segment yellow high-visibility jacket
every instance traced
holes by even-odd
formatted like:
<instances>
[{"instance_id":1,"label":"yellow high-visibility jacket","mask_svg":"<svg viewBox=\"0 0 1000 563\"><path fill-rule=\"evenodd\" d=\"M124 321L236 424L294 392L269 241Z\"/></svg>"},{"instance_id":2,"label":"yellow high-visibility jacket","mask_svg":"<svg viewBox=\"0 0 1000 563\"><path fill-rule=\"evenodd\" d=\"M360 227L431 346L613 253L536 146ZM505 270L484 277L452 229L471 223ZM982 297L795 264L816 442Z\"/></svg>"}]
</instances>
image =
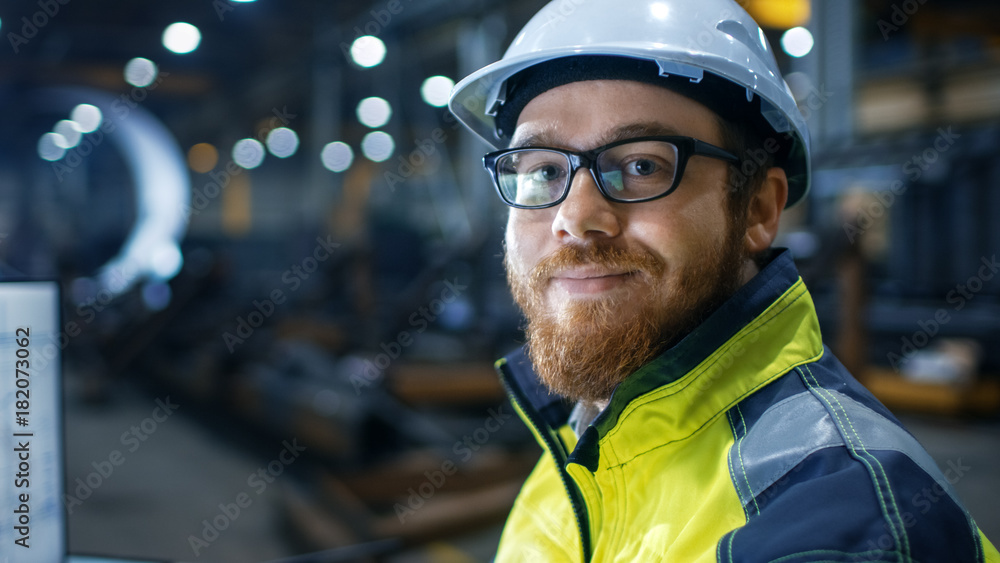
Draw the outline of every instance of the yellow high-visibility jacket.
<instances>
[{"instance_id":1,"label":"yellow high-visibility jacket","mask_svg":"<svg viewBox=\"0 0 1000 563\"><path fill-rule=\"evenodd\" d=\"M941 470L920 445L880 403L850 375L823 344L812 300L787 251L778 253L763 270L689 336L625 380L614 392L609 405L578 437L567 425L568 405L541 387L526 358L520 351L496 363L514 405L545 451L518 497L502 535L496 561L703 562L1000 562L1000 556L960 503L952 486L970 470L959 457Z\"/></svg>"}]
</instances>

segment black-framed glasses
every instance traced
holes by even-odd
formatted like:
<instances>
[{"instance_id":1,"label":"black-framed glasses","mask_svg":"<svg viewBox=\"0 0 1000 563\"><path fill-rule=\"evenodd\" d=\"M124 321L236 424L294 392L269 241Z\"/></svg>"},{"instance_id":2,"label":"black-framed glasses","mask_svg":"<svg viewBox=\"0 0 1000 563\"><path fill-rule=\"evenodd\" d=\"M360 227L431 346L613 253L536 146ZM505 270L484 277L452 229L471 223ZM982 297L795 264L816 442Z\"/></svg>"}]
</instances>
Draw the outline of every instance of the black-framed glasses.
<instances>
[{"instance_id":1,"label":"black-framed glasses","mask_svg":"<svg viewBox=\"0 0 1000 563\"><path fill-rule=\"evenodd\" d=\"M647 136L618 141L584 152L576 152L546 147L513 148L492 152L484 156L483 163L493 180L499 195L508 206L525 209L540 209L558 205L567 197L575 172L582 167L589 170L603 196L613 202L636 203L657 199L672 193L680 183L688 160L694 154L736 163L739 159L728 151L698 139L680 136Z\"/></svg>"}]
</instances>

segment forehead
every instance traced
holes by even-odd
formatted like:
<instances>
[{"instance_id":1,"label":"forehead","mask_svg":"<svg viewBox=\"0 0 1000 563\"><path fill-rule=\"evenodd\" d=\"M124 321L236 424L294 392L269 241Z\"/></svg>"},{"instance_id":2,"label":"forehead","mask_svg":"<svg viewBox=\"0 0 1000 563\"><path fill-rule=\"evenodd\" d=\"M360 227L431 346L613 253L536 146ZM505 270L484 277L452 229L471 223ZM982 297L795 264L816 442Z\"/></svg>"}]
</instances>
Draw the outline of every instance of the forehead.
<instances>
[{"instance_id":1,"label":"forehead","mask_svg":"<svg viewBox=\"0 0 1000 563\"><path fill-rule=\"evenodd\" d=\"M510 146L542 145L553 146L582 151L627 137L647 135L681 135L694 137L715 144L721 143L718 116L700 103L662 87L644 83L622 80L595 80L569 83L544 92L528 102L520 114Z\"/></svg>"}]
</instances>

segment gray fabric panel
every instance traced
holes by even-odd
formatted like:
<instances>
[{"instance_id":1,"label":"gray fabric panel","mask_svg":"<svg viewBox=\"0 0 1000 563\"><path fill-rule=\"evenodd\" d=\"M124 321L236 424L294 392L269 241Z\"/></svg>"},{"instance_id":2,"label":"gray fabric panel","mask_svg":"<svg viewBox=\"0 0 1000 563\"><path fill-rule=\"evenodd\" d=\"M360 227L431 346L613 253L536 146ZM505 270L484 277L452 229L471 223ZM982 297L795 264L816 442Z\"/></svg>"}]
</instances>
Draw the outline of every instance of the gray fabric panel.
<instances>
[{"instance_id":1,"label":"gray fabric panel","mask_svg":"<svg viewBox=\"0 0 1000 563\"><path fill-rule=\"evenodd\" d=\"M822 401L810 392L803 392L781 401L770 407L754 424L743 440L734 445L729 453L739 494L744 505L779 480L793 468L815 452L825 448L846 447L845 441ZM862 443L867 451L890 450L905 454L942 486L951 498L957 502L957 495L934 461L910 434L893 422L853 399L836 391L822 390L822 396L836 407L846 410L852 424L845 429L855 444Z\"/></svg>"}]
</instances>

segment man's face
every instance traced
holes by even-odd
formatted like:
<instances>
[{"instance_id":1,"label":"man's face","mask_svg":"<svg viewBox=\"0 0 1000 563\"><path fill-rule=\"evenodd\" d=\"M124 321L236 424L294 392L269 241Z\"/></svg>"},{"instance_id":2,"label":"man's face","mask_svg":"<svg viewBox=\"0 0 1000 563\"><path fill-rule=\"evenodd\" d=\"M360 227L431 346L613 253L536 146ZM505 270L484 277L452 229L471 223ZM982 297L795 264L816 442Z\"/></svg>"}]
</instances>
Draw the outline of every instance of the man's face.
<instances>
[{"instance_id":1,"label":"man's face","mask_svg":"<svg viewBox=\"0 0 1000 563\"><path fill-rule=\"evenodd\" d=\"M505 238L508 279L515 299L526 315L529 356L543 382L556 393L574 399L598 402L608 399L613 388L626 377L689 332L743 283L748 260L743 241L745 226L731 226L726 209L726 162L696 155L690 159L679 187L666 197L647 202L626 204L606 200L585 168L575 173L567 199L555 207L543 209L511 209ZM550 90L531 100L521 113L511 146L537 145L584 151L621 139L647 135L684 135L721 145L715 114L696 102L662 88L637 82L600 80L570 83Z\"/></svg>"}]
</instances>

